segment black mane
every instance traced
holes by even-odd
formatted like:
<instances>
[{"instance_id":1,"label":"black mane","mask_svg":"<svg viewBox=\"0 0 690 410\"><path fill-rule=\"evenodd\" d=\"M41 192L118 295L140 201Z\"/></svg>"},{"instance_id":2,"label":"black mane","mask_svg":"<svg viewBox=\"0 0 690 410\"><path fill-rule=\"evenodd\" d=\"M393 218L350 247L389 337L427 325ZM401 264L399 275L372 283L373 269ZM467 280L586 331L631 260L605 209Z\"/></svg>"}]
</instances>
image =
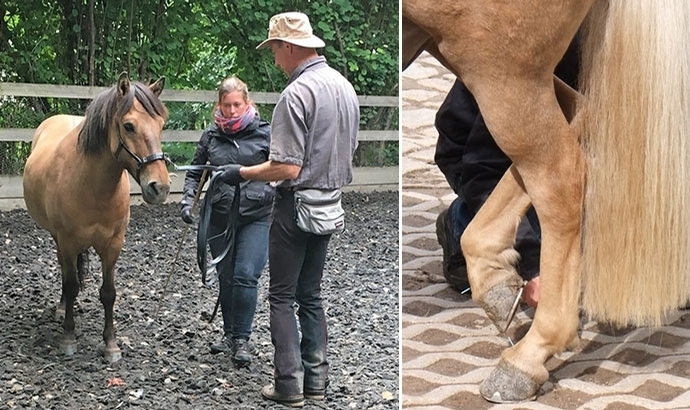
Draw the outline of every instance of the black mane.
<instances>
[{"instance_id":1,"label":"black mane","mask_svg":"<svg viewBox=\"0 0 690 410\"><path fill-rule=\"evenodd\" d=\"M108 147L108 133L112 123L121 121L122 117L131 110L134 103L134 99L138 100L146 112L152 117L157 116L167 119L167 110L159 98L152 92L148 86L138 82L131 82L128 93L120 98L118 94L117 86L112 87L97 95L87 107L85 113L84 125L79 134L78 145L85 153L97 153Z\"/></svg>"}]
</instances>

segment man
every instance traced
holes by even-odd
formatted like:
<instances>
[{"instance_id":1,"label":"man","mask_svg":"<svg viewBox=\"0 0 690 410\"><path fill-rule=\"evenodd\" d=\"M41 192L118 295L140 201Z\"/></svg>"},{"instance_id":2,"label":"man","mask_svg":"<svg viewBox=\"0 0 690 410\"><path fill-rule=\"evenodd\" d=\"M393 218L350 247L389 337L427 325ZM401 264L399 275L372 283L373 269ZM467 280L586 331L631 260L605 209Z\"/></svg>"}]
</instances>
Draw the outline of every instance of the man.
<instances>
[{"instance_id":1,"label":"man","mask_svg":"<svg viewBox=\"0 0 690 410\"><path fill-rule=\"evenodd\" d=\"M262 394L265 398L293 407L303 407L305 399L323 400L328 382L327 341L326 318L322 307L321 282L330 235L317 235L300 230L295 221L294 191L303 189L336 190L352 181L352 158L357 145L357 134L360 116L357 96L351 84L335 70L329 67L324 57L317 54L316 49L325 46L324 42L313 34L308 17L304 13L288 12L270 18L268 38L256 47L268 47L274 53L275 63L288 75L288 81L273 112L269 161L253 166L227 165L220 177L227 183L236 184L244 180L283 181L278 184L269 236L269 292L271 337L274 348L274 383L263 387ZM301 334L301 343L294 313L294 303L297 302Z\"/></svg>"}]
</instances>

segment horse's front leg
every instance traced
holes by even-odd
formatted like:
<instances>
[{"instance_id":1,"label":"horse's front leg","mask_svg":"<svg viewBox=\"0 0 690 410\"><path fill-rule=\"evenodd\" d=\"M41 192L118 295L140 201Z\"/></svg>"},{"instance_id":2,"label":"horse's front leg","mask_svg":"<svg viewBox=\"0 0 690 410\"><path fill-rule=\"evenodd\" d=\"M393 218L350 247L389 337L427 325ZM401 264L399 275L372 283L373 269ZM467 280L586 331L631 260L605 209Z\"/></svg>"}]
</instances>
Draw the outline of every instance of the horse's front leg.
<instances>
[{"instance_id":1,"label":"horse's front leg","mask_svg":"<svg viewBox=\"0 0 690 410\"><path fill-rule=\"evenodd\" d=\"M115 265L121 250L122 244L120 241L119 245L115 245L111 244L104 252L98 253L102 261L103 282L99 292L100 300L104 308L104 316L105 322L104 326L103 339L105 343L104 357L108 362L112 363L121 359L121 351L116 340L116 334L114 324L114 304L116 296L115 283Z\"/></svg>"},{"instance_id":2,"label":"horse's front leg","mask_svg":"<svg viewBox=\"0 0 690 410\"><path fill-rule=\"evenodd\" d=\"M76 254L66 250L58 244L58 259L61 267L62 281L61 300L56 312L56 317L62 316L63 334L60 342L63 353L68 356L72 355L77 351L77 346L75 333L74 310L74 304L80 290L77 269L77 261Z\"/></svg>"}]
</instances>

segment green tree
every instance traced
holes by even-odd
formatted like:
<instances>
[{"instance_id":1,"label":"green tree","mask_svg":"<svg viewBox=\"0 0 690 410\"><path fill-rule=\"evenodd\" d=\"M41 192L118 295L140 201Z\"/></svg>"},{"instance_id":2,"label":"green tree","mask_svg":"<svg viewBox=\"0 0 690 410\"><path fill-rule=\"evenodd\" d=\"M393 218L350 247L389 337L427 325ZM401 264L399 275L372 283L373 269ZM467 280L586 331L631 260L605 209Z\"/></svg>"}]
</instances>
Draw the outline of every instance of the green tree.
<instances>
[{"instance_id":1,"label":"green tree","mask_svg":"<svg viewBox=\"0 0 690 410\"><path fill-rule=\"evenodd\" d=\"M272 53L254 48L266 37L269 17L282 11L302 11L309 15L316 34L328 44L322 51L331 65L351 81L360 95L398 95L398 1L311 0L257 0L246 2L212 0L201 2L182 0L123 0L116 2L101 0L3 0L0 6L0 81L55 84L104 86L111 85L122 71L129 72L131 78L146 82L165 75L167 79L166 88L214 90L222 78L235 73L247 82L252 91L280 92L285 84L285 75L274 65ZM53 98L6 98L0 101L0 127L33 128L47 116L61 112L81 113L88 102ZM168 128L202 129L210 118L210 104L168 103L171 114ZM397 129L397 108L373 107L362 109L362 129ZM2 156L27 152L26 148L0 148L0 173L8 173ZM374 146L385 157L397 156L397 142ZM270 117L271 107L261 107L263 116Z\"/></svg>"}]
</instances>

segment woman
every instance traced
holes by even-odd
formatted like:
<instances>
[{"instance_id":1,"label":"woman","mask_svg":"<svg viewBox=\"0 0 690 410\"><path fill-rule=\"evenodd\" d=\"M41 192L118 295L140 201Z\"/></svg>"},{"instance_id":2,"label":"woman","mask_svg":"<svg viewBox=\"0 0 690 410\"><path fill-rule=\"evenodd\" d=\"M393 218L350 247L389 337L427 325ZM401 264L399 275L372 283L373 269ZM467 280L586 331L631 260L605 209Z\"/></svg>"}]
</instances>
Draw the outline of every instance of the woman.
<instances>
[{"instance_id":1,"label":"woman","mask_svg":"<svg viewBox=\"0 0 690 410\"><path fill-rule=\"evenodd\" d=\"M252 361L248 342L252 331L252 325L257 303L257 288L258 280L267 260L268 252L268 230L274 190L267 182L251 181L238 185L240 190L239 218L235 221L234 252L229 252L216 266L220 283L220 303L224 326L224 337L220 344L210 346L212 353L229 352L237 366L246 366ZM268 159L270 138L270 125L260 117L249 97L246 84L233 75L220 84L214 124L204 131L198 143L192 164L226 165L231 164L252 165L264 162ZM210 222L207 236L211 254L214 258L222 253L228 246L222 234L228 225L235 186L216 182L213 192L206 192L207 200L212 200ZM186 175L180 216L187 223L192 223L191 209L196 192L200 187L201 170L189 170Z\"/></svg>"}]
</instances>

